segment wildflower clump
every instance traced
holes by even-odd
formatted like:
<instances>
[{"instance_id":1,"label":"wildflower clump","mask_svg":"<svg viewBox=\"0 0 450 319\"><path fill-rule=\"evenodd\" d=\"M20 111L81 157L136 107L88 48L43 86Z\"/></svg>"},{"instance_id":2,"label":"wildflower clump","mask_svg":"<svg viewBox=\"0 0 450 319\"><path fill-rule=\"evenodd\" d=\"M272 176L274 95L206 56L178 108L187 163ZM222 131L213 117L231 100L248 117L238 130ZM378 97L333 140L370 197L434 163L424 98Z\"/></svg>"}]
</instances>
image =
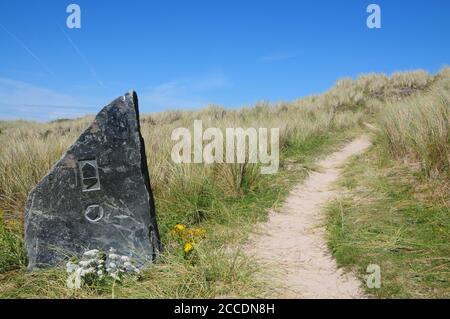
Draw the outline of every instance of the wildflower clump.
<instances>
[{"instance_id":1,"label":"wildflower clump","mask_svg":"<svg viewBox=\"0 0 450 319\"><path fill-rule=\"evenodd\" d=\"M116 281L120 281L125 274L139 274L139 269L135 266L133 264L129 257L116 254L115 249L110 248L108 255L96 249L90 250L84 253L80 261L70 260L66 265L66 269L69 276L66 283L68 288L75 289L80 289L84 284L89 285L109 279Z\"/></svg>"},{"instance_id":2,"label":"wildflower clump","mask_svg":"<svg viewBox=\"0 0 450 319\"><path fill-rule=\"evenodd\" d=\"M193 244L189 242L187 243L185 243L184 247L183 251L184 249L185 254L189 254L193 249Z\"/></svg>"},{"instance_id":3,"label":"wildflower clump","mask_svg":"<svg viewBox=\"0 0 450 319\"><path fill-rule=\"evenodd\" d=\"M183 224L176 224L173 229L172 233L180 243L185 257L189 256L194 250L196 245L203 239L206 237L206 230L200 227L194 228L190 228Z\"/></svg>"},{"instance_id":4,"label":"wildflower clump","mask_svg":"<svg viewBox=\"0 0 450 319\"><path fill-rule=\"evenodd\" d=\"M174 227L175 232L179 233L185 230L186 228L187 227L183 224L176 224Z\"/></svg>"}]
</instances>

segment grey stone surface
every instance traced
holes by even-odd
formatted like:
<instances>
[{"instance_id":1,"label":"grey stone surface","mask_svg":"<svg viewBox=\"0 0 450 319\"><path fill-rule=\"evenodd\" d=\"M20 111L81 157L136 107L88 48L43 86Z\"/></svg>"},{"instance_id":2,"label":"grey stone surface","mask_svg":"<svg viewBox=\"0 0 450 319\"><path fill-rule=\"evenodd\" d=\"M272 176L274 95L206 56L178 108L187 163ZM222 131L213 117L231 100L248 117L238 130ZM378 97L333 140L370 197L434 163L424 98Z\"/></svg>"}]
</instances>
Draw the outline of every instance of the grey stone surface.
<instances>
[{"instance_id":1,"label":"grey stone surface","mask_svg":"<svg viewBox=\"0 0 450 319\"><path fill-rule=\"evenodd\" d=\"M140 133L138 103L136 93L131 92L120 97L102 109L93 122L48 173L29 194L25 211L25 240L29 261L28 270L62 265L69 256L79 256L88 249L102 249L106 251L112 247L116 249L118 254L131 256L140 266L155 259L161 248L156 219L154 202L151 190L143 139Z\"/></svg>"}]
</instances>

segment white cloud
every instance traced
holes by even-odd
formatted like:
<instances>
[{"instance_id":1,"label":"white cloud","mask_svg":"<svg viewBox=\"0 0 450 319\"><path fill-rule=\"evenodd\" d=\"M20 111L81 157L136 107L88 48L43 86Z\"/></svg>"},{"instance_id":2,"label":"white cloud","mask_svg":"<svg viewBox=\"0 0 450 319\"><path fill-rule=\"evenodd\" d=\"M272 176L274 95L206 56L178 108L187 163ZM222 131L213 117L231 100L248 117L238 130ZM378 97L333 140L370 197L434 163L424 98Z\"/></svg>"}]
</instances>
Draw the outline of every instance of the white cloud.
<instances>
[{"instance_id":1,"label":"white cloud","mask_svg":"<svg viewBox=\"0 0 450 319\"><path fill-rule=\"evenodd\" d=\"M148 91L144 91L140 96L141 104L149 107L153 109L182 108L195 108L207 105L213 101L209 100L208 95L212 92L230 87L231 83L222 73L212 73L201 77L181 78L172 81L166 82L150 88Z\"/></svg>"},{"instance_id":2,"label":"white cloud","mask_svg":"<svg viewBox=\"0 0 450 319\"><path fill-rule=\"evenodd\" d=\"M44 121L62 117L78 117L90 112L95 112L97 107L89 107L81 100L69 95L60 93L49 89L24 82L4 78L0 78L0 118L7 119L28 119Z\"/></svg>"},{"instance_id":3,"label":"white cloud","mask_svg":"<svg viewBox=\"0 0 450 319\"><path fill-rule=\"evenodd\" d=\"M6 78L0 78L0 119L24 119L46 121L61 118L73 118L82 116L88 113L97 113L102 106L106 105L105 100L85 96L77 97L40 86ZM231 86L231 82L221 73L213 73L198 77L182 78L160 84L143 91L139 96L141 112L147 112L158 111L170 108L196 108L208 105L214 102L213 94L217 91L225 89Z\"/></svg>"},{"instance_id":4,"label":"white cloud","mask_svg":"<svg viewBox=\"0 0 450 319\"><path fill-rule=\"evenodd\" d=\"M259 57L257 60L259 62L264 63L280 61L286 60L298 57L300 54L300 52L279 52L281 53L276 53Z\"/></svg>"}]
</instances>

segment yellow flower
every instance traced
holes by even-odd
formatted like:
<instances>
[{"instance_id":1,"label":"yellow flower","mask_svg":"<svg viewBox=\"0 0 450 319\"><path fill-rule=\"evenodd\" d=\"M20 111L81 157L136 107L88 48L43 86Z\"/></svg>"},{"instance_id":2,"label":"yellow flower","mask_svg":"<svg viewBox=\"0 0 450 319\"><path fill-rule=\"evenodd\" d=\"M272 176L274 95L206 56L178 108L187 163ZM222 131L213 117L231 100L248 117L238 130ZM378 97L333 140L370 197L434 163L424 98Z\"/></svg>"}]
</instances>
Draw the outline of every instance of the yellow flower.
<instances>
[{"instance_id":1,"label":"yellow flower","mask_svg":"<svg viewBox=\"0 0 450 319\"><path fill-rule=\"evenodd\" d=\"M189 243L185 243L184 248L184 252L187 254L191 252L192 251L194 247L193 247L192 243L187 242Z\"/></svg>"},{"instance_id":2,"label":"yellow flower","mask_svg":"<svg viewBox=\"0 0 450 319\"><path fill-rule=\"evenodd\" d=\"M206 234L206 230L203 228L195 228L193 231L194 236L204 238Z\"/></svg>"},{"instance_id":3,"label":"yellow flower","mask_svg":"<svg viewBox=\"0 0 450 319\"><path fill-rule=\"evenodd\" d=\"M185 230L186 226L183 224L176 224L174 228L176 232L183 232L181 231Z\"/></svg>"}]
</instances>

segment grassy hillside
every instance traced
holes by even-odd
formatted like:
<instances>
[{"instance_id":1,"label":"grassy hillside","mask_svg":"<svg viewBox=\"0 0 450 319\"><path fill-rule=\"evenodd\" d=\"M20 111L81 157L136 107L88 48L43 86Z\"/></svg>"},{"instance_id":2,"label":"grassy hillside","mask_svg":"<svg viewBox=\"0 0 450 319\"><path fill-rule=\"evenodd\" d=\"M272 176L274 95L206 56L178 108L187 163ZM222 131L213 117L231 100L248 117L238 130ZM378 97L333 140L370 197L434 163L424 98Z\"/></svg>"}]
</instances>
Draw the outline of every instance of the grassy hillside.
<instances>
[{"instance_id":1,"label":"grassy hillside","mask_svg":"<svg viewBox=\"0 0 450 319\"><path fill-rule=\"evenodd\" d=\"M175 297L265 296L264 284L254 279L259 270L254 262L243 255L239 247L257 222L265 220L269 208L276 207L284 198L293 184L302 180L314 166L314 160L334 150L367 128L363 123L379 121L380 132L377 141L393 158L397 156L420 159L421 166L428 177L443 176L448 169L443 148L445 124L439 116L448 116L448 103L431 109L436 113L425 112L430 117L427 126L415 141L403 128L395 130L397 116L394 112L401 112L411 120L410 129L415 132L414 124L421 115L400 105L409 105L412 98L419 105L421 98L429 99L431 106L439 99L436 92L430 97L429 92L448 91L449 69L445 69L433 77L423 71L393 74L390 78L380 74L364 75L355 80L341 79L333 88L319 96L312 96L292 102L272 105L264 103L238 110L228 110L214 105L200 111L170 111L141 117L141 126L146 145L148 164L157 207L157 215L165 251L163 256L155 265L144 271L139 279L127 279L120 285L93 285L76 292L65 288L65 270L52 270L26 273L26 256L23 249L23 209L28 192L38 182L91 121L92 117L41 124L28 122L0 122L0 297L14 298L19 297L111 297L140 297L144 298ZM204 127L280 127L280 170L276 175L261 175L257 164L175 164L171 161L170 152L174 142L170 140L172 129L179 127L192 128L194 119L202 119ZM185 224L191 229L205 229L206 237L196 242L193 253L186 256L183 251L183 242L172 230L179 223ZM431 134L424 147L414 144L427 134ZM435 121L443 125L439 132L435 131ZM448 156L448 134L444 145Z\"/></svg>"},{"instance_id":2,"label":"grassy hillside","mask_svg":"<svg viewBox=\"0 0 450 319\"><path fill-rule=\"evenodd\" d=\"M402 297L423 298L450 297L450 108L450 84L448 69L439 76L436 84L428 91L401 101L392 101L386 104L377 117L373 148L366 154L358 157L348 164L344 175L339 184L348 191L329 206L328 227L330 238L330 246L339 264L351 268L356 268L362 280L366 274L366 267L370 264L378 264L381 268L382 279L380 289L367 289L368 293L381 297Z\"/></svg>"}]
</instances>

